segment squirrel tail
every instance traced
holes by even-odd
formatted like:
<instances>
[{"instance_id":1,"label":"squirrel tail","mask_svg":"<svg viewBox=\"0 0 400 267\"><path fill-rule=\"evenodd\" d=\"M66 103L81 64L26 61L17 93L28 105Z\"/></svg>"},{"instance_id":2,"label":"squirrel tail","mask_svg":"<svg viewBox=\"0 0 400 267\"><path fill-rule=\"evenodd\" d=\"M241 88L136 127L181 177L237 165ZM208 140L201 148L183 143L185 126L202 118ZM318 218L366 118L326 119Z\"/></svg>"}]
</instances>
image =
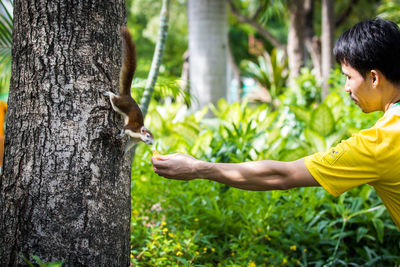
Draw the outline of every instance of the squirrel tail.
<instances>
[{"instance_id":1,"label":"squirrel tail","mask_svg":"<svg viewBox=\"0 0 400 267\"><path fill-rule=\"evenodd\" d=\"M120 72L120 95L130 95L131 91L130 90L132 81L136 68L136 46L132 39L130 32L126 26L121 26L122 48L122 64Z\"/></svg>"}]
</instances>

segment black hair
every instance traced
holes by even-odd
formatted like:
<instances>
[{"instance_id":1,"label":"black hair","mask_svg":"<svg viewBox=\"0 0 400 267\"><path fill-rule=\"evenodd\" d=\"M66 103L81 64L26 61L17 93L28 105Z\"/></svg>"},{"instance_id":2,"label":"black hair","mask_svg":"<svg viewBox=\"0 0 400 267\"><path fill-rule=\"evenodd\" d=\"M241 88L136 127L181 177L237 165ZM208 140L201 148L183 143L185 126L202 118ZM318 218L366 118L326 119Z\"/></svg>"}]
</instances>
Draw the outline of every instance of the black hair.
<instances>
[{"instance_id":1,"label":"black hair","mask_svg":"<svg viewBox=\"0 0 400 267\"><path fill-rule=\"evenodd\" d=\"M337 41L334 48L334 53L336 60L339 64L344 63L355 69L364 77L369 70L376 69L381 71L386 78L393 83L400 83L400 30L397 24L391 21L378 18L361 21L344 32Z\"/></svg>"}]
</instances>

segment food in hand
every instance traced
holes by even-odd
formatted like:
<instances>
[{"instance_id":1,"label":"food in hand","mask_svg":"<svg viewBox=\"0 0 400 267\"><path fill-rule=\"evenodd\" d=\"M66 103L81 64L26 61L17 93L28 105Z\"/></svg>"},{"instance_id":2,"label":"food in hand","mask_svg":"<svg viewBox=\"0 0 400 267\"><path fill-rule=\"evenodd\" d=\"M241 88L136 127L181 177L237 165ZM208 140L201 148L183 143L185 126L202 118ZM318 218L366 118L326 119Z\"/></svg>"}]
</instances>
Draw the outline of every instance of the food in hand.
<instances>
[{"instance_id":1,"label":"food in hand","mask_svg":"<svg viewBox=\"0 0 400 267\"><path fill-rule=\"evenodd\" d=\"M157 159L158 161L159 159L159 155L160 155L158 151L154 150L153 153L153 157Z\"/></svg>"}]
</instances>

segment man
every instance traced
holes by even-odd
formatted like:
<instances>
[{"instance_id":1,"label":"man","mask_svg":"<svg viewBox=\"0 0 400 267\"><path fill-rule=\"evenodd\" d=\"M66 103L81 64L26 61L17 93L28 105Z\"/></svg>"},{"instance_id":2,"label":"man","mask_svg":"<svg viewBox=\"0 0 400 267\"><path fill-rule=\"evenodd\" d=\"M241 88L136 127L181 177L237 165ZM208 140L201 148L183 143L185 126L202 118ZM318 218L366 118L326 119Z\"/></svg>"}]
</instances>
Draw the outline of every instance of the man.
<instances>
[{"instance_id":1,"label":"man","mask_svg":"<svg viewBox=\"0 0 400 267\"><path fill-rule=\"evenodd\" d=\"M349 93L352 100L366 113L381 110L385 112L383 117L371 128L354 135L326 152L322 152L291 162L283 162L266 160L262 161L239 163L211 163L198 160L190 156L179 154L160 156L152 159L155 171L158 175L174 179L189 180L198 178L212 180L235 187L248 190L282 190L296 187L321 186L331 194L337 196L350 189L363 184L368 184L374 187L399 229L400 229L400 50L400 29L394 22L379 19L375 19L360 22L342 34L335 45L334 52L336 59L341 65L342 71L347 78L345 85L345 91Z\"/></svg>"}]
</instances>

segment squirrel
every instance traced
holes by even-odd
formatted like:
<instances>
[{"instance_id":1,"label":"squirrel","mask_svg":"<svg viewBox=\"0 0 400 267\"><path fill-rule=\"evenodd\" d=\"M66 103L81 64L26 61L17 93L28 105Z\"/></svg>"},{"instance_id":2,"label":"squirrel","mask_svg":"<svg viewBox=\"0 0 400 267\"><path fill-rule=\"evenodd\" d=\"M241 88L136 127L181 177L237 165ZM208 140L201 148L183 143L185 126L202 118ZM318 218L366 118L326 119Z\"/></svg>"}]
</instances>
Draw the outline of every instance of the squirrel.
<instances>
[{"instance_id":1,"label":"squirrel","mask_svg":"<svg viewBox=\"0 0 400 267\"><path fill-rule=\"evenodd\" d=\"M148 129L144 127L144 121L142 112L136 101L131 96L130 88L136 68L136 45L132 40L131 35L126 26L121 26L122 48L122 64L120 72L120 94L117 95L109 91L102 94L109 97L113 109L124 117L125 121L124 126L117 138L120 139L126 134L130 137L130 141L125 149L125 153L131 149L138 142L143 141L145 144L152 145L154 140L152 134Z\"/></svg>"}]
</instances>

